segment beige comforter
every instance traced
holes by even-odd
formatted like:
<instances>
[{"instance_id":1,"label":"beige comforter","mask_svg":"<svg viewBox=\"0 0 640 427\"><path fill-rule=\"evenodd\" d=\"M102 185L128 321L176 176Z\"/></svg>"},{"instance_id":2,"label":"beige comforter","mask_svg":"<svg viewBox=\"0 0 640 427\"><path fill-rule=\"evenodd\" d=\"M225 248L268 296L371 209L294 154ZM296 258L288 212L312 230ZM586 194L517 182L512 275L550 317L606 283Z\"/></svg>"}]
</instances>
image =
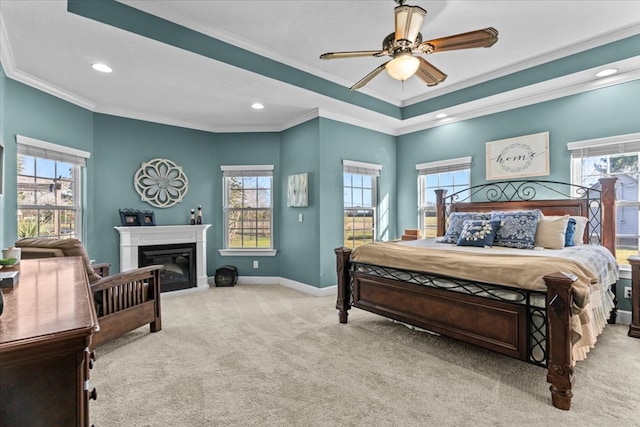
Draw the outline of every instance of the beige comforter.
<instances>
[{"instance_id":1,"label":"beige comforter","mask_svg":"<svg viewBox=\"0 0 640 427\"><path fill-rule=\"evenodd\" d=\"M411 246L394 242L375 242L355 248L351 257L353 261L413 271L429 273L487 283L509 286L531 290L547 290L543 280L544 275L560 272L570 273L578 277L575 285L579 292L588 294L589 285L597 281L596 275L584 266L563 258L547 256L531 256L491 251L469 251L449 250L457 247L445 244L438 244L442 247ZM527 250L519 249L518 251L527 252Z\"/></svg>"},{"instance_id":2,"label":"beige comforter","mask_svg":"<svg viewBox=\"0 0 640 427\"><path fill-rule=\"evenodd\" d=\"M548 274L566 272L576 276L573 312L578 315L572 317L573 344L577 344L573 350L573 361L585 359L587 351L595 344L598 335L604 327L610 307L603 303L602 292L594 292L597 288L598 276L581 262L556 256L548 251L543 252L514 249L493 248L485 250L481 248L463 248L445 244L426 245L418 243L408 244L404 242L375 242L355 248L350 259L356 262L414 271L532 290L546 291L543 277ZM595 313L597 318L591 318ZM611 256L613 264L615 259Z\"/></svg>"}]
</instances>

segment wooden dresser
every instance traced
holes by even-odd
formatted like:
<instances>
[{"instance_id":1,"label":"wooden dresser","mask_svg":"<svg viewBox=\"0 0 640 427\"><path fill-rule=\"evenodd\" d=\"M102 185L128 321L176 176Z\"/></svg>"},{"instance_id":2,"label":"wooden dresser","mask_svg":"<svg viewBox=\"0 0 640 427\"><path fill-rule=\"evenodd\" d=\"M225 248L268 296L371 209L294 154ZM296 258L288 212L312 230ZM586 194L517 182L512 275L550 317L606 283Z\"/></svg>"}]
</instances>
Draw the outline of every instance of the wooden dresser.
<instances>
[{"instance_id":1,"label":"wooden dresser","mask_svg":"<svg viewBox=\"0 0 640 427\"><path fill-rule=\"evenodd\" d=\"M96 397L95 389L89 391L89 368L93 361L93 355L88 350L92 334L99 328L85 268L80 257L23 260L19 265L20 275L18 284L13 289L2 289L4 300L4 310L0 318L0 426L89 426L88 400Z\"/></svg>"}]
</instances>

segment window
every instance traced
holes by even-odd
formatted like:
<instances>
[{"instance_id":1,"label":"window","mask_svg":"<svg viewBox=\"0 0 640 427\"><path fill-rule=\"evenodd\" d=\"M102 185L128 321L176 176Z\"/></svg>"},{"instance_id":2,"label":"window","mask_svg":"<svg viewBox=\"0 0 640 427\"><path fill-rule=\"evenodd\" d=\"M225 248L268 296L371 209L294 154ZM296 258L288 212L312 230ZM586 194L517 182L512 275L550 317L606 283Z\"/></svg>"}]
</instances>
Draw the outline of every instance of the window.
<instances>
[{"instance_id":1,"label":"window","mask_svg":"<svg viewBox=\"0 0 640 427\"><path fill-rule=\"evenodd\" d=\"M17 140L17 211L18 237L81 238L82 223L81 179L82 170L90 153L18 135Z\"/></svg>"},{"instance_id":2,"label":"window","mask_svg":"<svg viewBox=\"0 0 640 427\"><path fill-rule=\"evenodd\" d=\"M470 169L471 157L465 157L448 160L425 163L416 165L418 173L418 188L419 226L423 237L436 237L436 198L435 189L443 189L447 190L446 195L447 195L470 188Z\"/></svg>"},{"instance_id":3,"label":"window","mask_svg":"<svg viewBox=\"0 0 640 427\"><path fill-rule=\"evenodd\" d=\"M224 191L224 247L228 250L271 250L273 246L273 212L272 191L273 165L259 165L255 166L222 166ZM227 254L238 254L229 251Z\"/></svg>"},{"instance_id":4,"label":"window","mask_svg":"<svg viewBox=\"0 0 640 427\"><path fill-rule=\"evenodd\" d=\"M600 189L598 179L602 177L614 177L618 179L616 183L616 256L620 265L628 265L627 257L638 254L640 205L638 180L640 175L639 159L640 153L640 133L593 140L574 142L567 145L572 157L572 183L580 185Z\"/></svg>"},{"instance_id":5,"label":"window","mask_svg":"<svg viewBox=\"0 0 640 427\"><path fill-rule=\"evenodd\" d=\"M354 248L375 241L377 194L377 178L380 173L381 165L344 160L343 165L344 209L344 247Z\"/></svg>"}]
</instances>

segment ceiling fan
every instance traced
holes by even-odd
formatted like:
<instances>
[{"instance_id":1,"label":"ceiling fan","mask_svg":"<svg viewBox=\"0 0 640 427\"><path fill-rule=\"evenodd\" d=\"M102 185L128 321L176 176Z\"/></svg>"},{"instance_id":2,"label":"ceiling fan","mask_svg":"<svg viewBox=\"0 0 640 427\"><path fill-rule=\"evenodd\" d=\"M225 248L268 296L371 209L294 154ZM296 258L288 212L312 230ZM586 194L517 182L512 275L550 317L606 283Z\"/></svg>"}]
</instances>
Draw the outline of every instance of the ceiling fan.
<instances>
[{"instance_id":1,"label":"ceiling fan","mask_svg":"<svg viewBox=\"0 0 640 427\"><path fill-rule=\"evenodd\" d=\"M382 50L362 51L331 52L322 54L319 59L332 59L362 57L378 57L389 56L393 58L379 66L351 87L350 90L357 90L365 85L385 69L392 78L403 81L414 75L414 74L430 87L445 81L447 75L420 56L413 56L414 53L430 54L445 51L481 47L489 48L498 41L498 31L492 27L426 41L422 41L422 36L419 31L427 11L420 7L405 5L406 0L393 0L399 5L395 7L395 32L388 35L383 41Z\"/></svg>"}]
</instances>

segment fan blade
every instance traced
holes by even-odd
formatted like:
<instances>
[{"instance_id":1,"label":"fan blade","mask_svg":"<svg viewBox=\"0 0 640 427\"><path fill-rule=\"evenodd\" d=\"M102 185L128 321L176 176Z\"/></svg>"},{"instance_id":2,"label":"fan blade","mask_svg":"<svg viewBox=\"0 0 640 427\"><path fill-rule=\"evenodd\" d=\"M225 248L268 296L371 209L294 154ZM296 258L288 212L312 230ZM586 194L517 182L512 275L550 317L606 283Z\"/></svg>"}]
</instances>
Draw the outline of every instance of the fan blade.
<instances>
[{"instance_id":1,"label":"fan blade","mask_svg":"<svg viewBox=\"0 0 640 427\"><path fill-rule=\"evenodd\" d=\"M434 86L442 82L446 79L447 75L434 66L423 58L422 57L418 57L420 64L418 69L415 75L419 78L429 86Z\"/></svg>"},{"instance_id":2,"label":"fan blade","mask_svg":"<svg viewBox=\"0 0 640 427\"><path fill-rule=\"evenodd\" d=\"M498 31L494 28L490 27L485 29L468 32L423 42L418 46L418 50L426 54L434 53L444 51L481 47L489 48L498 41Z\"/></svg>"},{"instance_id":3,"label":"fan blade","mask_svg":"<svg viewBox=\"0 0 640 427\"><path fill-rule=\"evenodd\" d=\"M394 8L395 16L395 40L407 40L412 44L415 42L423 22L423 20L427 13L425 10L418 6L412 6L402 5Z\"/></svg>"},{"instance_id":4,"label":"fan blade","mask_svg":"<svg viewBox=\"0 0 640 427\"><path fill-rule=\"evenodd\" d=\"M388 52L383 50L384 51L358 51L336 52L325 53L320 55L320 59L337 59L344 58L367 57L379 57L384 56L388 54Z\"/></svg>"},{"instance_id":5,"label":"fan blade","mask_svg":"<svg viewBox=\"0 0 640 427\"><path fill-rule=\"evenodd\" d=\"M356 90L364 86L365 85L379 74L385 69L385 66L391 61L387 61L378 67L368 74L362 79L352 86L349 90Z\"/></svg>"}]
</instances>

